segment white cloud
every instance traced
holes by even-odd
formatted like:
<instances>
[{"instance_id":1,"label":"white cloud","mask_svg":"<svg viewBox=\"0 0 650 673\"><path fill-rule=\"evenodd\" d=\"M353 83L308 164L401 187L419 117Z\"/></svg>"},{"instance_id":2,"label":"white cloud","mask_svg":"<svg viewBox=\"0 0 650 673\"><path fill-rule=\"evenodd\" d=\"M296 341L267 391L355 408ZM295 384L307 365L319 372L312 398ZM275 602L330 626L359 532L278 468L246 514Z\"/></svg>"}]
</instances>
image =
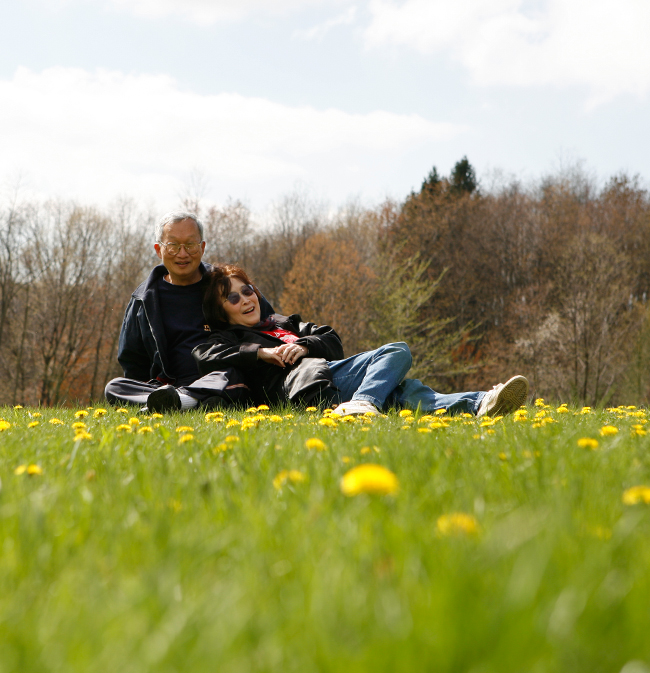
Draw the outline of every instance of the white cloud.
<instances>
[{"instance_id":1,"label":"white cloud","mask_svg":"<svg viewBox=\"0 0 650 673\"><path fill-rule=\"evenodd\" d=\"M177 16L200 25L209 25L220 21L240 19L249 15L262 13L267 14L302 9L322 3L326 0L101 0L104 4L135 15L150 18L158 18L170 16ZM64 2L76 2L80 0L58 0ZM89 2L96 2L99 0L85 0Z\"/></svg>"},{"instance_id":2,"label":"white cloud","mask_svg":"<svg viewBox=\"0 0 650 673\"><path fill-rule=\"evenodd\" d=\"M154 199L175 198L187 173L198 167L218 183L255 193L270 182L287 188L297 179L312 181L327 189L335 170L355 176L355 167L366 162L386 167L411 149L450 139L463 130L451 124L434 123L419 116L376 111L365 114L351 114L335 109L321 111L310 107L290 107L260 98L247 98L237 94L202 95L179 89L175 81L166 76L134 75L99 70L95 72L59 67L36 73L20 67L11 80L0 81L0 176L22 169L29 174L34 188L40 193L104 202L121 192ZM363 174L350 178L348 193L368 187Z\"/></svg>"},{"instance_id":3,"label":"white cloud","mask_svg":"<svg viewBox=\"0 0 650 673\"><path fill-rule=\"evenodd\" d=\"M307 41L312 40L322 40L327 33L333 28L343 25L349 25L354 22L356 15L356 6L351 6L343 13L309 29L300 30L296 30L293 35L294 38L302 39Z\"/></svg>"},{"instance_id":4,"label":"white cloud","mask_svg":"<svg viewBox=\"0 0 650 673\"><path fill-rule=\"evenodd\" d=\"M522 0L430 0L409 0L399 3L389 0L370 0L369 7L372 18L365 34L367 45L373 47L389 45L407 46L425 54L438 53L449 55L467 68L474 82L480 85L536 86L585 87L592 105L625 93L642 96L650 90L650 4L647 0L539 0L533 3Z\"/></svg>"}]
</instances>

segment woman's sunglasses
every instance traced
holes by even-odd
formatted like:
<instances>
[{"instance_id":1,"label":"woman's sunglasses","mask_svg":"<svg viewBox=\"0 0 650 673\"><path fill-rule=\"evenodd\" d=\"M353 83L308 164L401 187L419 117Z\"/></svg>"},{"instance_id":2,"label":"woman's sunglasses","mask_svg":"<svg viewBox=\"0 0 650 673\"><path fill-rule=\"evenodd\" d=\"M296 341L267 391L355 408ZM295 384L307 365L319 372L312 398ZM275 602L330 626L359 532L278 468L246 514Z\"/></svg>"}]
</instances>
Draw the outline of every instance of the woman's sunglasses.
<instances>
[{"instance_id":1,"label":"woman's sunglasses","mask_svg":"<svg viewBox=\"0 0 650 673\"><path fill-rule=\"evenodd\" d=\"M226 297L226 301L227 301L233 305L237 305L240 301L242 297L250 297L255 294L253 287L249 285L244 285L239 292L232 292Z\"/></svg>"}]
</instances>

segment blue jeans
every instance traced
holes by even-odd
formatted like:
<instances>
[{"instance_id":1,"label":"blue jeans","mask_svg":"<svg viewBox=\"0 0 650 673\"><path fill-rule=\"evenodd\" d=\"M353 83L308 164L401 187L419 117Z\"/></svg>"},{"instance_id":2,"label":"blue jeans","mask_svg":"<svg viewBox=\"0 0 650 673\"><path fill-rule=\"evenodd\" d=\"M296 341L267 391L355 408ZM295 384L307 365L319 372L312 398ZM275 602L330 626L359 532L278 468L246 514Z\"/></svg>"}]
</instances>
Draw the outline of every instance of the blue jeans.
<instances>
[{"instance_id":1,"label":"blue jeans","mask_svg":"<svg viewBox=\"0 0 650 673\"><path fill-rule=\"evenodd\" d=\"M450 414L469 413L476 414L485 392L468 392L443 395L434 391L417 380L404 378L412 365L412 359L408 344L401 342L385 345L375 350L358 354L343 360L327 362L333 376L333 382L340 392L341 402L356 400L368 401L380 409L396 408L419 409L425 412L433 412L439 409L447 409Z\"/></svg>"}]
</instances>

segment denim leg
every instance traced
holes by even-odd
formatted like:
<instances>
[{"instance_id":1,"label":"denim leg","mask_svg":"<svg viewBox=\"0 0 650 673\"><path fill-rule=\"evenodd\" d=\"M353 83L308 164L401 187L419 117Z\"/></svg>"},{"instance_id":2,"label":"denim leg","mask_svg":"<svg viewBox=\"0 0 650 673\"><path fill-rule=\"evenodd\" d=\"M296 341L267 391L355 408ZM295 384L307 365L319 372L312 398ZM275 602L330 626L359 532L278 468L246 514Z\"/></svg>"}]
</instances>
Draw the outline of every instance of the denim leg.
<instances>
[{"instance_id":1,"label":"denim leg","mask_svg":"<svg viewBox=\"0 0 650 673\"><path fill-rule=\"evenodd\" d=\"M328 362L333 378L333 383L340 391L341 401L366 400L381 409L388 397L404 378L411 366L412 358L407 343L399 342L385 345L375 350L362 353L343 360Z\"/></svg>"},{"instance_id":2,"label":"denim leg","mask_svg":"<svg viewBox=\"0 0 650 673\"><path fill-rule=\"evenodd\" d=\"M414 379L405 379L393 392L386 402L387 406L415 410L419 407L422 412L432 412L442 409L446 409L450 415L465 413L477 414L482 399L485 394L483 391L446 394L437 393L429 387Z\"/></svg>"}]
</instances>

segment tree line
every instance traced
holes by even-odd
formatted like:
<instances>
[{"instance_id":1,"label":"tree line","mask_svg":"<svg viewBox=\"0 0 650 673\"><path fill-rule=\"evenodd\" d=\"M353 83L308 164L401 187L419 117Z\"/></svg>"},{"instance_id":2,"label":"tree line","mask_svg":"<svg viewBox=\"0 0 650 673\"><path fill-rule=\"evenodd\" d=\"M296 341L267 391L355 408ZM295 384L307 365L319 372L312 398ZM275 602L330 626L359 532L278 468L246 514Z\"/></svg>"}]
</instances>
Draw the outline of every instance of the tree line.
<instances>
[{"instance_id":1,"label":"tree line","mask_svg":"<svg viewBox=\"0 0 650 673\"><path fill-rule=\"evenodd\" d=\"M444 392L463 389L485 389L517 372L529 377L535 395L580 404L647 404L650 393L650 324L647 301L650 281L650 196L640 178L617 174L602 185L578 168L562 171L526 185L513 178L484 189L466 157L445 177L433 168L419 188L401 201L387 200L370 208L354 202L333 210L297 190L278 201L264 223L258 223L247 206L236 199L220 207L205 205L199 196L187 196L179 206L196 211L205 223L206 262L234 262L245 266L276 310L334 326L340 332L347 355L392 341L408 341L414 355L413 375ZM66 202L25 203L13 198L0 214L0 404L53 404L86 402L100 398L106 381L120 373L116 358L119 329L129 296L157 261L153 248L153 226L160 213L145 212L126 200L105 211Z\"/></svg>"}]
</instances>

